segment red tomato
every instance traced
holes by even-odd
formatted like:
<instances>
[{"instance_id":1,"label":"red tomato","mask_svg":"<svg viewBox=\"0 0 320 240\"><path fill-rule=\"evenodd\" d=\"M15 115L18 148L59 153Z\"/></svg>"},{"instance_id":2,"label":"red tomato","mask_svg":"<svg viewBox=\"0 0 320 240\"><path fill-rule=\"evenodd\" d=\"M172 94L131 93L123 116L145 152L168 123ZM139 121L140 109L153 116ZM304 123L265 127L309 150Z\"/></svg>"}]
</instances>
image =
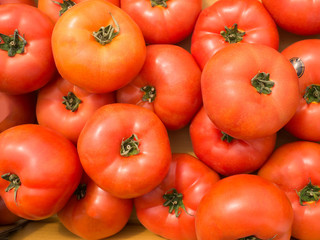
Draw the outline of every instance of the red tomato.
<instances>
[{"instance_id":1,"label":"red tomato","mask_svg":"<svg viewBox=\"0 0 320 240\"><path fill-rule=\"evenodd\" d=\"M146 60L142 69L132 82L117 91L117 101L123 103L131 103L145 107L154 111L163 122L168 129L173 130L179 129L187 125L202 105L202 99L200 82L201 76L201 71L191 54L181 47L175 45L163 44L155 44L147 46L147 53Z\"/></svg>"},{"instance_id":2,"label":"red tomato","mask_svg":"<svg viewBox=\"0 0 320 240\"><path fill-rule=\"evenodd\" d=\"M106 105L98 109L88 120L80 134L78 141L78 149L80 160L85 171L89 176L98 186L116 196L122 198L132 198L140 196L150 191L159 184L163 180L167 173L171 162L171 151L168 134L166 128L156 114L149 110L139 106L128 104L115 103Z\"/></svg>"},{"instance_id":3,"label":"red tomato","mask_svg":"<svg viewBox=\"0 0 320 240\"><path fill-rule=\"evenodd\" d=\"M300 102L295 114L285 127L286 130L300 139L312 141L320 141L320 127L316 119L320 118L320 75L319 71L320 65L320 39L309 39L307 40L302 40L294 43L283 50L282 54L291 61L296 70L298 77L299 75L300 97Z\"/></svg>"},{"instance_id":4,"label":"red tomato","mask_svg":"<svg viewBox=\"0 0 320 240\"><path fill-rule=\"evenodd\" d=\"M157 0L159 1L151 0L121 0L121 8L131 16L134 21L138 24L142 31L146 42L152 44L157 44L161 43L170 44L177 43L183 40L192 33L197 18L202 8L202 0L187 0L189 1L181 0Z\"/></svg>"},{"instance_id":5,"label":"red tomato","mask_svg":"<svg viewBox=\"0 0 320 240\"><path fill-rule=\"evenodd\" d=\"M4 4L13 3L21 3L30 5L35 6L36 6L36 2L33 0L0 0L0 5Z\"/></svg>"},{"instance_id":6,"label":"red tomato","mask_svg":"<svg viewBox=\"0 0 320 240\"><path fill-rule=\"evenodd\" d=\"M50 17L53 22L56 23L56 22L60 17L63 13L76 4L84 0L38 0L38 8ZM107 0L107 1L112 3L119 7L120 3L118 2L121 0Z\"/></svg>"},{"instance_id":7,"label":"red tomato","mask_svg":"<svg viewBox=\"0 0 320 240\"><path fill-rule=\"evenodd\" d=\"M129 83L139 72L143 65L146 55L146 48L142 33L137 25L124 11L112 4L104 0L81 1L62 15L55 25L52 35L52 46L55 62L60 75L67 80L89 92L98 93L110 92L118 89Z\"/></svg>"},{"instance_id":8,"label":"red tomato","mask_svg":"<svg viewBox=\"0 0 320 240\"><path fill-rule=\"evenodd\" d=\"M191 122L189 130L193 148L193 150L197 157L215 171L225 176L243 173L249 173L258 170L267 159L273 151L276 143L276 133L270 136L248 140L235 139L219 130L209 118L204 109L202 108Z\"/></svg>"},{"instance_id":9,"label":"red tomato","mask_svg":"<svg viewBox=\"0 0 320 240\"><path fill-rule=\"evenodd\" d=\"M21 218L14 214L10 211L9 210L6 206L2 198L0 196L0 226L4 225L8 225L16 223L17 221L21 219Z\"/></svg>"},{"instance_id":10,"label":"red tomato","mask_svg":"<svg viewBox=\"0 0 320 240\"><path fill-rule=\"evenodd\" d=\"M114 196L98 187L91 179L84 175L75 193L61 211L59 211L57 215L61 223L71 232L84 239L103 239L111 236L117 233L125 226L129 219L132 211L133 205L132 199L122 199L114 197Z\"/></svg>"},{"instance_id":11,"label":"red tomato","mask_svg":"<svg viewBox=\"0 0 320 240\"><path fill-rule=\"evenodd\" d=\"M0 61L2 65L0 73L0 91L12 94L22 94L34 91L44 86L53 76L56 70L51 49L51 37L53 25L49 18L38 9L36 7L25 4L5 4L0 6Z\"/></svg>"},{"instance_id":12,"label":"red tomato","mask_svg":"<svg viewBox=\"0 0 320 240\"><path fill-rule=\"evenodd\" d=\"M75 146L71 142L61 135L45 127L34 124L23 124L6 130L0 134L0 177L0 194L9 210L13 213L23 218L33 220L38 220L48 218L60 210L66 203L77 187L81 177L82 169Z\"/></svg>"},{"instance_id":13,"label":"red tomato","mask_svg":"<svg viewBox=\"0 0 320 240\"><path fill-rule=\"evenodd\" d=\"M303 141L295 141L297 142L288 143L277 148L270 158L260 170L257 174L277 184L287 195L292 205L294 212L294 220L292 230L292 236L301 240L316 240L320 239L320 230L318 222L320 215L319 194L320 196L320 164L319 160L320 152L320 146L318 143Z\"/></svg>"},{"instance_id":14,"label":"red tomato","mask_svg":"<svg viewBox=\"0 0 320 240\"><path fill-rule=\"evenodd\" d=\"M89 93L65 80L59 76L44 87L39 90L36 108L37 119L39 124L53 129L63 134L63 135L74 143L76 143L80 133L88 118L93 114L95 110L104 105L115 102L115 93L95 94Z\"/></svg>"},{"instance_id":15,"label":"red tomato","mask_svg":"<svg viewBox=\"0 0 320 240\"><path fill-rule=\"evenodd\" d=\"M179 154L174 154L168 174L161 184L150 192L140 197L134 199L134 203L138 219L148 230L167 239L176 240L192 239L196 240L195 223L195 213L200 202L203 197L220 178L218 174L209 168L196 158L188 154L181 153Z\"/></svg>"},{"instance_id":16,"label":"red tomato","mask_svg":"<svg viewBox=\"0 0 320 240\"><path fill-rule=\"evenodd\" d=\"M289 32L301 35L307 35L316 34L320 33L320 21L319 17L320 7L320 1L300 0L299 1L293 0L280 0L276 1L272 0L262 0L262 2L265 7L269 12L275 21L278 26Z\"/></svg>"},{"instance_id":17,"label":"red tomato","mask_svg":"<svg viewBox=\"0 0 320 240\"><path fill-rule=\"evenodd\" d=\"M282 128L293 116L299 103L299 89L298 78L294 69L288 60L280 53L274 49L260 44L239 43L230 45L216 53L208 62L202 73L201 84L204 107L209 117L218 128L227 134L235 138L242 139L248 139L259 138L272 135Z\"/></svg>"},{"instance_id":18,"label":"red tomato","mask_svg":"<svg viewBox=\"0 0 320 240\"><path fill-rule=\"evenodd\" d=\"M0 132L1 132L11 127L22 124L31 123L35 123L36 119L35 109L36 99L36 93L35 92L19 95L12 95L0 92Z\"/></svg>"},{"instance_id":19,"label":"red tomato","mask_svg":"<svg viewBox=\"0 0 320 240\"><path fill-rule=\"evenodd\" d=\"M238 42L263 44L278 50L279 44L279 34L275 23L270 15L259 1L255 0L224 0L222 1L218 1L205 9L201 12L196 23L194 31L192 35L191 48L191 52L202 69L203 69L207 61L217 52L223 48L233 43L238 43Z\"/></svg>"},{"instance_id":20,"label":"red tomato","mask_svg":"<svg viewBox=\"0 0 320 240\"><path fill-rule=\"evenodd\" d=\"M293 220L293 211L290 202L283 191L270 181L256 175L242 174L237 174L223 179L216 183L209 192L205 195L200 203L195 217L196 229L198 240L218 240L235 239L248 240L253 239L260 240L264 239L283 240L289 240L291 235L291 227Z\"/></svg>"}]
</instances>

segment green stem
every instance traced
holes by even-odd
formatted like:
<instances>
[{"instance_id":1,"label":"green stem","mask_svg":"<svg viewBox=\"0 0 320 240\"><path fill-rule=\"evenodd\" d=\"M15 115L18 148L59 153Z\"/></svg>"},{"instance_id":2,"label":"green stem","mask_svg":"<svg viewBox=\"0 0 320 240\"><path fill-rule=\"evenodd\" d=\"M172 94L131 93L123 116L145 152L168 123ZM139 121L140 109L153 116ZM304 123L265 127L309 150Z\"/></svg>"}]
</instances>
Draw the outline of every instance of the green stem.
<instances>
[{"instance_id":1,"label":"green stem","mask_svg":"<svg viewBox=\"0 0 320 240\"><path fill-rule=\"evenodd\" d=\"M182 193L178 193L176 189L174 188L173 188L169 190L163 195L163 197L165 200L165 202L163 204L164 207L169 207L169 213L175 212L175 216L178 217L179 217L182 211L181 212L180 208L184 210L187 214L192 216L192 215L188 213L184 205L183 200L183 195Z\"/></svg>"},{"instance_id":2,"label":"green stem","mask_svg":"<svg viewBox=\"0 0 320 240\"><path fill-rule=\"evenodd\" d=\"M127 157L139 154L140 152L139 145L139 141L138 137L134 134L132 134L129 138L122 140L120 152L121 157L122 156Z\"/></svg>"},{"instance_id":3,"label":"green stem","mask_svg":"<svg viewBox=\"0 0 320 240\"><path fill-rule=\"evenodd\" d=\"M320 194L320 187L312 184L310 179L308 184L301 190L298 192L297 193L299 197L299 202L301 206L304 206L303 202L316 202L319 200Z\"/></svg>"},{"instance_id":4,"label":"green stem","mask_svg":"<svg viewBox=\"0 0 320 240\"><path fill-rule=\"evenodd\" d=\"M69 9L75 5L76 3L70 0L63 0L62 4L61 2L53 1L53 0L51 1L54 2L54 3L59 5L61 8L61 10L59 12L59 16L60 16L64 13Z\"/></svg>"},{"instance_id":5,"label":"green stem","mask_svg":"<svg viewBox=\"0 0 320 240\"><path fill-rule=\"evenodd\" d=\"M221 31L220 33L221 35L225 40L225 41L230 43L230 44L234 43L238 43L238 42L242 41L243 37L245 34L245 32L243 31L238 30L238 25L235 23L232 27L228 28L229 27L225 26L225 31Z\"/></svg>"},{"instance_id":6,"label":"green stem","mask_svg":"<svg viewBox=\"0 0 320 240\"><path fill-rule=\"evenodd\" d=\"M154 101L156 96L156 89L152 86L147 85L147 86L142 87L140 90L144 92L144 94L142 98L143 101L146 101L150 103Z\"/></svg>"},{"instance_id":7,"label":"green stem","mask_svg":"<svg viewBox=\"0 0 320 240\"><path fill-rule=\"evenodd\" d=\"M16 203L17 205L17 192L21 184L21 181L19 177L15 174L10 173L6 173L1 176L4 180L11 182L5 190L7 192L8 192L13 189L14 189L14 200Z\"/></svg>"},{"instance_id":8,"label":"green stem","mask_svg":"<svg viewBox=\"0 0 320 240\"><path fill-rule=\"evenodd\" d=\"M17 54L23 54L24 52L25 47L27 43L27 42L21 35L20 36L18 31L16 28L13 35L5 35L0 33L0 49L8 52L8 56L10 57L14 57Z\"/></svg>"},{"instance_id":9,"label":"green stem","mask_svg":"<svg viewBox=\"0 0 320 240\"><path fill-rule=\"evenodd\" d=\"M253 235L250 235L252 236L248 236L243 238L237 239L240 240L263 240ZM277 234L270 239L267 240L271 240L274 239L277 235Z\"/></svg>"},{"instance_id":10,"label":"green stem","mask_svg":"<svg viewBox=\"0 0 320 240\"><path fill-rule=\"evenodd\" d=\"M318 103L320 102L320 87L319 85L311 84L306 88L304 96L303 96L307 103L308 104L313 103L311 102Z\"/></svg>"},{"instance_id":11,"label":"green stem","mask_svg":"<svg viewBox=\"0 0 320 240\"><path fill-rule=\"evenodd\" d=\"M65 106L66 104L66 109L71 111L74 112L78 110L79 105L82 101L72 92L68 92L67 96L63 96L63 102L62 102Z\"/></svg>"},{"instance_id":12,"label":"green stem","mask_svg":"<svg viewBox=\"0 0 320 240\"><path fill-rule=\"evenodd\" d=\"M101 27L97 32L94 32L92 33L94 37L101 45L105 45L111 42L120 32L120 27L114 17L109 13L111 16L116 27L115 27L112 25L111 24L105 27Z\"/></svg>"},{"instance_id":13,"label":"green stem","mask_svg":"<svg viewBox=\"0 0 320 240\"><path fill-rule=\"evenodd\" d=\"M234 138L222 131L221 130L222 135L221 140L224 141L228 142L228 143L232 142L232 141Z\"/></svg>"},{"instance_id":14,"label":"green stem","mask_svg":"<svg viewBox=\"0 0 320 240\"><path fill-rule=\"evenodd\" d=\"M87 186L86 184L79 184L77 188L74 193L76 195L77 199L77 200L81 200L82 199L86 196L86 192Z\"/></svg>"},{"instance_id":15,"label":"green stem","mask_svg":"<svg viewBox=\"0 0 320 240\"><path fill-rule=\"evenodd\" d=\"M153 7L157 6L161 6L167 8L167 1L169 0L151 0L151 6Z\"/></svg>"},{"instance_id":16,"label":"green stem","mask_svg":"<svg viewBox=\"0 0 320 240\"><path fill-rule=\"evenodd\" d=\"M251 84L253 85L260 94L271 94L272 91L271 88L274 87L274 82L270 80L270 75L271 74L262 72L257 74L251 79Z\"/></svg>"}]
</instances>

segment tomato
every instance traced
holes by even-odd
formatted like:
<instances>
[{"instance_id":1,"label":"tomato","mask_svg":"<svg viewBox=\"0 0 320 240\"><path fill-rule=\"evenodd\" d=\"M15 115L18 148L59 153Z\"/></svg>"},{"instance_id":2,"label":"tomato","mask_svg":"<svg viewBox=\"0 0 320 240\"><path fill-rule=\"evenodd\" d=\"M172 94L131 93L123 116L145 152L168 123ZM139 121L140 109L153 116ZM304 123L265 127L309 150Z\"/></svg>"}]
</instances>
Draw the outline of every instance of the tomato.
<instances>
[{"instance_id":1,"label":"tomato","mask_svg":"<svg viewBox=\"0 0 320 240\"><path fill-rule=\"evenodd\" d=\"M226 176L243 173L249 173L258 170L267 159L273 151L276 143L277 134L276 133L266 137L246 140L235 139L219 130L209 118L203 107L191 122L189 130L194 152L198 158L211 168L222 175Z\"/></svg>"},{"instance_id":2,"label":"tomato","mask_svg":"<svg viewBox=\"0 0 320 240\"><path fill-rule=\"evenodd\" d=\"M35 123L36 121L35 107L36 101L36 93L34 92L25 94L17 95L12 95L0 92L0 132L1 132L11 127L22 124L31 123Z\"/></svg>"},{"instance_id":3,"label":"tomato","mask_svg":"<svg viewBox=\"0 0 320 240\"><path fill-rule=\"evenodd\" d=\"M66 203L77 187L81 177L82 170L78 155L75 147L71 142L61 135L54 131L42 126L34 124L23 124L3 131L0 135L0 177L0 194L9 210L13 213L23 218L33 220L39 220L47 218L59 211Z\"/></svg>"},{"instance_id":4,"label":"tomato","mask_svg":"<svg viewBox=\"0 0 320 240\"><path fill-rule=\"evenodd\" d=\"M201 71L191 54L181 47L175 45L165 44L154 44L148 46L146 60L139 74L127 85L117 91L117 102L130 103L142 106L152 110L158 115L168 129L173 130L179 129L187 125L202 105L202 99L200 82L201 76Z\"/></svg>"},{"instance_id":5,"label":"tomato","mask_svg":"<svg viewBox=\"0 0 320 240\"><path fill-rule=\"evenodd\" d=\"M53 25L49 18L39 10L36 7L20 3L22 4L8 4L0 5L0 60L2 67L0 74L0 91L11 94L23 94L37 90L42 87L51 80L56 71L53 57L51 49L51 37Z\"/></svg>"},{"instance_id":6,"label":"tomato","mask_svg":"<svg viewBox=\"0 0 320 240\"><path fill-rule=\"evenodd\" d=\"M63 135L74 143L76 143L79 135L88 118L93 114L95 110L104 105L115 102L115 93L95 94L89 93L82 89L72 84L68 81L58 76L55 80L50 82L46 86L39 90L36 107L36 112L38 123L41 125L49 127L63 134Z\"/></svg>"},{"instance_id":7,"label":"tomato","mask_svg":"<svg viewBox=\"0 0 320 240\"><path fill-rule=\"evenodd\" d=\"M60 75L67 80L89 92L98 93L102 93L114 91L128 84L139 72L143 65L146 55L146 48L142 33L137 25L124 11L112 4L104 0L93 0L80 2L71 8L61 16L55 25L52 35L52 46L55 62Z\"/></svg>"},{"instance_id":8,"label":"tomato","mask_svg":"<svg viewBox=\"0 0 320 240\"><path fill-rule=\"evenodd\" d=\"M289 61L280 53L274 49L265 45L244 43L230 45L216 53L208 62L202 73L201 84L204 107L209 117L220 130L235 138L242 139L248 139L259 138L269 136L275 133L283 127L293 116L299 103L299 87L297 74Z\"/></svg>"},{"instance_id":9,"label":"tomato","mask_svg":"<svg viewBox=\"0 0 320 240\"><path fill-rule=\"evenodd\" d=\"M133 205L132 199L122 199L114 197L114 196L98 187L85 173L76 191L62 210L57 213L59 221L71 232L84 239L104 239L117 233L125 226L129 219L132 211Z\"/></svg>"},{"instance_id":10,"label":"tomato","mask_svg":"<svg viewBox=\"0 0 320 240\"><path fill-rule=\"evenodd\" d=\"M291 227L293 220L293 211L290 202L283 191L270 181L256 175L244 174L237 174L223 179L216 183L211 189L203 198L198 207L195 218L197 236L199 240L232 240L236 239L247 240L253 239L258 240L266 239L283 240L289 240L291 235Z\"/></svg>"},{"instance_id":11,"label":"tomato","mask_svg":"<svg viewBox=\"0 0 320 240\"><path fill-rule=\"evenodd\" d=\"M197 18L202 8L202 0L187 0L189 1L181 0L121 0L121 8L131 16L134 21L138 24L141 29L146 42L150 44L170 44L177 43L183 40L192 33Z\"/></svg>"},{"instance_id":12,"label":"tomato","mask_svg":"<svg viewBox=\"0 0 320 240\"><path fill-rule=\"evenodd\" d=\"M196 240L195 223L195 213L200 202L203 197L220 178L219 175L193 156L185 153L174 153L169 171L163 182L150 192L144 195L134 199L134 204L138 220L150 231L167 239L178 240L188 239L189 240Z\"/></svg>"},{"instance_id":13,"label":"tomato","mask_svg":"<svg viewBox=\"0 0 320 240\"><path fill-rule=\"evenodd\" d=\"M320 97L319 93L320 89L320 76L319 72L320 64L319 65L320 57L320 39L307 39L298 41L285 48L281 53L290 60L295 68L298 76L299 76L300 96L300 102L295 114L291 120L286 124L285 129L293 135L303 140L316 141L320 141L320 127L316 120L320 117Z\"/></svg>"},{"instance_id":14,"label":"tomato","mask_svg":"<svg viewBox=\"0 0 320 240\"><path fill-rule=\"evenodd\" d=\"M294 211L294 220L292 230L292 236L301 240L315 240L320 239L320 229L317 222L320 216L319 193L320 195L320 165L319 161L320 151L320 145L317 143L305 141L294 141L296 142L287 143L277 148L263 167L259 170L258 175L267 179L277 184L286 194L290 200Z\"/></svg>"},{"instance_id":15,"label":"tomato","mask_svg":"<svg viewBox=\"0 0 320 240\"><path fill-rule=\"evenodd\" d=\"M50 17L53 22L56 23L56 22L63 13L76 4L84 0L54 0L56 1L48 0L38 0L38 8ZM114 4L119 7L120 3L118 2L121 0L110 0L107 2L110 2Z\"/></svg>"},{"instance_id":16,"label":"tomato","mask_svg":"<svg viewBox=\"0 0 320 240\"><path fill-rule=\"evenodd\" d=\"M17 221L21 219L21 218L14 214L10 211L9 211L4 202L2 198L0 196L0 226L4 225L8 225L16 223Z\"/></svg>"},{"instance_id":17,"label":"tomato","mask_svg":"<svg viewBox=\"0 0 320 240\"><path fill-rule=\"evenodd\" d=\"M256 43L266 45L275 49L278 50L279 44L279 35L277 27L273 19L260 2L256 0L226 0L222 1L218 1L203 10L198 17L192 36L191 43L191 51L202 70L206 63L216 52L229 45L235 43Z\"/></svg>"},{"instance_id":18,"label":"tomato","mask_svg":"<svg viewBox=\"0 0 320 240\"><path fill-rule=\"evenodd\" d=\"M0 0L0 5L4 4L13 3L21 3L30 5L35 6L36 6L36 2L33 0Z\"/></svg>"},{"instance_id":19,"label":"tomato","mask_svg":"<svg viewBox=\"0 0 320 240\"><path fill-rule=\"evenodd\" d=\"M262 2L265 7L269 12L275 21L278 26L289 32L300 35L309 35L316 34L320 33L320 20L318 16L320 9L320 1L299 0L301 1L291 0L280 0L276 1L272 0L262 0Z\"/></svg>"},{"instance_id":20,"label":"tomato","mask_svg":"<svg viewBox=\"0 0 320 240\"><path fill-rule=\"evenodd\" d=\"M85 171L88 175L98 186L116 196L122 198L132 198L140 196L148 192L161 183L168 171L172 157L171 156L171 149L168 134L164 125L154 112L142 107L130 104L115 103L106 105L100 108L89 118L80 134L78 141L78 149L80 160Z\"/></svg>"}]
</instances>

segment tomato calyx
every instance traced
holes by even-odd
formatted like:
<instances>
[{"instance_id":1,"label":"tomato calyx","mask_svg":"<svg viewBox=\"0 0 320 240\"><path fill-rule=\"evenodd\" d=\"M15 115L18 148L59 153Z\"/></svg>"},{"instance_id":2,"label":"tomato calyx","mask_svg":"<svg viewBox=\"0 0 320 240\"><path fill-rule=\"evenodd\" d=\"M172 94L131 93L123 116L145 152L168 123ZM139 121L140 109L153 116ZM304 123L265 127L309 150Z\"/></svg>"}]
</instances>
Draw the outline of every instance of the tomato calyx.
<instances>
[{"instance_id":1,"label":"tomato calyx","mask_svg":"<svg viewBox=\"0 0 320 240\"><path fill-rule=\"evenodd\" d=\"M20 179L16 174L8 173L6 173L1 176L4 180L11 182L5 190L7 192L8 192L13 189L14 189L14 199L17 204L16 198L17 200L17 192L21 184L21 180Z\"/></svg>"},{"instance_id":2,"label":"tomato calyx","mask_svg":"<svg viewBox=\"0 0 320 240\"><path fill-rule=\"evenodd\" d=\"M274 87L274 82L270 80L270 75L269 73L261 72L257 74L251 79L251 83L253 87L255 87L259 94L270 94L272 93L272 89L270 88Z\"/></svg>"},{"instance_id":3,"label":"tomato calyx","mask_svg":"<svg viewBox=\"0 0 320 240\"><path fill-rule=\"evenodd\" d=\"M86 184L79 184L77 188L74 193L76 195L77 199L77 200L81 200L82 199L86 196L86 192L87 186Z\"/></svg>"},{"instance_id":4,"label":"tomato calyx","mask_svg":"<svg viewBox=\"0 0 320 240\"><path fill-rule=\"evenodd\" d=\"M225 31L221 31L220 34L225 40L225 41L230 43L230 44L234 43L238 43L238 42L242 41L243 37L246 33L244 31L238 30L238 26L235 22L232 27L228 28L229 27L225 26Z\"/></svg>"},{"instance_id":5,"label":"tomato calyx","mask_svg":"<svg viewBox=\"0 0 320 240\"><path fill-rule=\"evenodd\" d=\"M63 96L63 102L62 102L65 106L66 104L66 109L72 111L70 112L74 112L78 110L79 104L83 101L77 97L73 92L68 92L67 96Z\"/></svg>"},{"instance_id":6,"label":"tomato calyx","mask_svg":"<svg viewBox=\"0 0 320 240\"><path fill-rule=\"evenodd\" d=\"M128 157L139 154L140 153L139 144L139 140L136 134L132 134L129 138L125 139L123 139L121 144L120 155L124 157Z\"/></svg>"},{"instance_id":7,"label":"tomato calyx","mask_svg":"<svg viewBox=\"0 0 320 240\"><path fill-rule=\"evenodd\" d=\"M97 32L93 32L92 34L97 41L103 46L111 42L120 32L120 27L118 23L112 15L113 14L109 13L110 14L112 18L114 23L115 23L115 27L112 25L111 24L105 27L101 27Z\"/></svg>"},{"instance_id":8,"label":"tomato calyx","mask_svg":"<svg viewBox=\"0 0 320 240\"><path fill-rule=\"evenodd\" d=\"M306 88L304 96L303 96L307 103L307 104L314 103L319 103L320 101L320 87L319 85L311 84Z\"/></svg>"},{"instance_id":9,"label":"tomato calyx","mask_svg":"<svg viewBox=\"0 0 320 240\"><path fill-rule=\"evenodd\" d=\"M180 208L182 208L188 215L192 216L194 215L189 214L186 209L183 202L183 195L182 193L178 193L176 189L175 188L169 189L171 190L166 191L163 197L165 200L165 202L163 204L164 207L169 207L169 213L175 212L175 216L178 217L179 217L182 212Z\"/></svg>"},{"instance_id":10,"label":"tomato calyx","mask_svg":"<svg viewBox=\"0 0 320 240\"><path fill-rule=\"evenodd\" d=\"M76 3L70 0L63 0L63 2L51 1L54 2L56 4L58 4L61 8L61 10L59 12L59 16L60 16L65 12L76 4Z\"/></svg>"},{"instance_id":11,"label":"tomato calyx","mask_svg":"<svg viewBox=\"0 0 320 240\"><path fill-rule=\"evenodd\" d=\"M14 34L9 36L4 34L1 34L0 32L0 49L6 51L8 51L8 55L9 57L13 57L17 54L21 54L24 53L25 45L26 47L27 42L19 33L18 29L15 29Z\"/></svg>"},{"instance_id":12,"label":"tomato calyx","mask_svg":"<svg viewBox=\"0 0 320 240\"><path fill-rule=\"evenodd\" d=\"M320 196L320 187L312 184L311 179L308 184L302 189L298 192L297 193L299 197L299 202L301 206L305 206L304 202L316 202L319 200Z\"/></svg>"},{"instance_id":13,"label":"tomato calyx","mask_svg":"<svg viewBox=\"0 0 320 240\"><path fill-rule=\"evenodd\" d=\"M167 8L167 1L169 0L151 0L151 5L152 7L161 6Z\"/></svg>"},{"instance_id":14,"label":"tomato calyx","mask_svg":"<svg viewBox=\"0 0 320 240\"><path fill-rule=\"evenodd\" d=\"M238 239L239 240L263 240L253 235L250 236ZM271 239L267 239L270 240L274 239L274 238L278 235L273 236Z\"/></svg>"},{"instance_id":15,"label":"tomato calyx","mask_svg":"<svg viewBox=\"0 0 320 240\"><path fill-rule=\"evenodd\" d=\"M154 101L156 96L156 89L152 86L146 85L148 86L145 86L139 89L144 92L144 94L142 98L143 101L148 102L150 103Z\"/></svg>"},{"instance_id":16,"label":"tomato calyx","mask_svg":"<svg viewBox=\"0 0 320 240\"><path fill-rule=\"evenodd\" d=\"M227 141L225 142L231 143L234 138L222 131L221 132L222 135L221 140L223 141Z\"/></svg>"}]
</instances>

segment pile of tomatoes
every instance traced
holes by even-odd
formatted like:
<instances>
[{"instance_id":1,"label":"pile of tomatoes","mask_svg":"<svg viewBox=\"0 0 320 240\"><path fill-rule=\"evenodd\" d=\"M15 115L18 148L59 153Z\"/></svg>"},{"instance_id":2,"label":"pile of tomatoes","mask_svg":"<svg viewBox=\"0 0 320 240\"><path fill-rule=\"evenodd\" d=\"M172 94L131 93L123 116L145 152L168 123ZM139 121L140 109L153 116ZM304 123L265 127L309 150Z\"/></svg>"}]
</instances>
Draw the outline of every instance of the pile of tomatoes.
<instances>
[{"instance_id":1,"label":"pile of tomatoes","mask_svg":"<svg viewBox=\"0 0 320 240\"><path fill-rule=\"evenodd\" d=\"M31 0L0 1L0 186L0 225L11 224L21 219L39 221L55 215L68 230L84 239L103 239L114 235L124 228L134 210L139 221L147 229L163 238L175 240L216 240L220 239L263 240L288 240L292 237L303 240L320 240L320 229L317 220L320 216L320 144L319 104L320 98L320 77L319 72L320 40L312 37L320 32L319 3L314 1L272 0L220 0L211 2L198 0L82 0L38 0L36 4ZM193 152L173 153L169 133L187 128ZM298 36L309 36L279 51L279 28ZM297 140L277 146L277 133L285 131ZM190 47L181 46L190 37Z\"/></svg>"}]
</instances>

